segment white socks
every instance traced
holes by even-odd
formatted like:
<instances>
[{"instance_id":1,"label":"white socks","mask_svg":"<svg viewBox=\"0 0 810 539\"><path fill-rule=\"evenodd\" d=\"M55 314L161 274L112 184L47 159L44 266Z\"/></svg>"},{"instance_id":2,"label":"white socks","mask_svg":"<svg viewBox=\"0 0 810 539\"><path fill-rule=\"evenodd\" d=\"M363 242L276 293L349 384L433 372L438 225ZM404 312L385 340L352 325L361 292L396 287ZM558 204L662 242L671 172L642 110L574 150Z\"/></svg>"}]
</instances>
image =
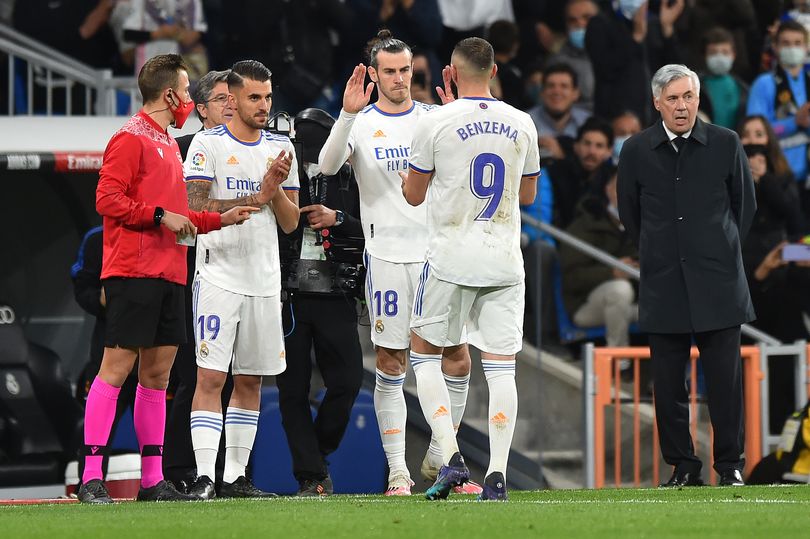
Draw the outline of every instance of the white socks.
<instances>
[{"instance_id":1,"label":"white socks","mask_svg":"<svg viewBox=\"0 0 810 539\"><path fill-rule=\"evenodd\" d=\"M245 469L248 463L256 434L259 415L259 411L241 409L229 406L226 413L225 423L226 443L225 466L223 477L223 482L232 483L241 476L245 475Z\"/></svg>"},{"instance_id":2,"label":"white socks","mask_svg":"<svg viewBox=\"0 0 810 539\"><path fill-rule=\"evenodd\" d=\"M489 408L488 414L490 450L490 462L486 477L495 472L501 472L506 477L507 463L515 426L518 402L515 380L515 360L482 360L482 364L489 389Z\"/></svg>"},{"instance_id":3,"label":"white socks","mask_svg":"<svg viewBox=\"0 0 810 539\"><path fill-rule=\"evenodd\" d=\"M444 380L449 393L451 407L450 410L454 429L457 433L465 411L470 379L469 373L463 376L451 376L443 373ZM430 444L428 450L428 458L431 465L437 468L441 466L443 462L441 450L435 436L431 435Z\"/></svg>"},{"instance_id":4,"label":"white socks","mask_svg":"<svg viewBox=\"0 0 810 539\"><path fill-rule=\"evenodd\" d=\"M390 476L402 471L409 476L405 458L407 410L403 389L403 385L406 377L405 373L398 375L391 375L377 369L374 397L374 406L383 447L388 463Z\"/></svg>"},{"instance_id":5,"label":"white socks","mask_svg":"<svg viewBox=\"0 0 810 539\"><path fill-rule=\"evenodd\" d=\"M442 457L442 464L446 464L454 453L458 452L458 448L450 410L451 406L450 397L441 369L441 354L431 355L410 351L410 360L413 367L417 382L417 392L424 416L431 428L434 437L441 451Z\"/></svg>"},{"instance_id":6,"label":"white socks","mask_svg":"<svg viewBox=\"0 0 810 539\"><path fill-rule=\"evenodd\" d=\"M190 420L192 446L194 451L198 476L207 476L215 482L215 467L222 429L223 418L221 412L201 411L191 411Z\"/></svg>"}]
</instances>

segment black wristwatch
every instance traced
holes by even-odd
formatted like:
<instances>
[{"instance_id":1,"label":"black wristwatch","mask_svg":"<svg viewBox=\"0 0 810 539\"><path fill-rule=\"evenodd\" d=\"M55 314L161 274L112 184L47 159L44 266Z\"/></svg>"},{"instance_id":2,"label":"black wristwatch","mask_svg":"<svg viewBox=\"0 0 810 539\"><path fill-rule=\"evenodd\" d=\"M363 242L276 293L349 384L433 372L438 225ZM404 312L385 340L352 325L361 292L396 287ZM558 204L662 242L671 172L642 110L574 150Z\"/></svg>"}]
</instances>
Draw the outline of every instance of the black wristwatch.
<instances>
[{"instance_id":1,"label":"black wristwatch","mask_svg":"<svg viewBox=\"0 0 810 539\"><path fill-rule=\"evenodd\" d=\"M161 207L156 207L155 210L154 215L153 217L155 226L158 227L160 226L165 213L163 208Z\"/></svg>"},{"instance_id":2,"label":"black wristwatch","mask_svg":"<svg viewBox=\"0 0 810 539\"><path fill-rule=\"evenodd\" d=\"M337 226L342 225L345 219L345 213L340 210L336 210L336 214L335 217L336 221L334 226Z\"/></svg>"}]
</instances>

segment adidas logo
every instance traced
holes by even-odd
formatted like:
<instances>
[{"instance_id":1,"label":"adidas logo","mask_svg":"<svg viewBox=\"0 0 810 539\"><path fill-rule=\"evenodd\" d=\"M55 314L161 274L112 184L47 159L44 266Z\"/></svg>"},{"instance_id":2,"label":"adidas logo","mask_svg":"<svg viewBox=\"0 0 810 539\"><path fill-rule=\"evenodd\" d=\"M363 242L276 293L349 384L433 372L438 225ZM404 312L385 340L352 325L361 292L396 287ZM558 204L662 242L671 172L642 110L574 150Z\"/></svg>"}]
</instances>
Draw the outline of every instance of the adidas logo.
<instances>
[{"instance_id":1,"label":"adidas logo","mask_svg":"<svg viewBox=\"0 0 810 539\"><path fill-rule=\"evenodd\" d=\"M392 428L390 429L386 429L383 433L383 435L393 435L401 433L401 430L396 428Z\"/></svg>"},{"instance_id":2,"label":"adidas logo","mask_svg":"<svg viewBox=\"0 0 810 539\"><path fill-rule=\"evenodd\" d=\"M435 419L439 417L445 416L449 413L447 409L443 406L440 406L434 413L432 417Z\"/></svg>"},{"instance_id":3,"label":"adidas logo","mask_svg":"<svg viewBox=\"0 0 810 539\"><path fill-rule=\"evenodd\" d=\"M385 133L381 130L377 130L373 135L373 139L374 138L386 137Z\"/></svg>"},{"instance_id":4,"label":"adidas logo","mask_svg":"<svg viewBox=\"0 0 810 539\"><path fill-rule=\"evenodd\" d=\"M503 412L499 412L490 419L490 423L499 428L505 427L509 421L509 419Z\"/></svg>"},{"instance_id":5,"label":"adidas logo","mask_svg":"<svg viewBox=\"0 0 810 539\"><path fill-rule=\"evenodd\" d=\"M227 161L226 164L231 165L238 165L239 163L238 159L235 156L231 155Z\"/></svg>"}]
</instances>

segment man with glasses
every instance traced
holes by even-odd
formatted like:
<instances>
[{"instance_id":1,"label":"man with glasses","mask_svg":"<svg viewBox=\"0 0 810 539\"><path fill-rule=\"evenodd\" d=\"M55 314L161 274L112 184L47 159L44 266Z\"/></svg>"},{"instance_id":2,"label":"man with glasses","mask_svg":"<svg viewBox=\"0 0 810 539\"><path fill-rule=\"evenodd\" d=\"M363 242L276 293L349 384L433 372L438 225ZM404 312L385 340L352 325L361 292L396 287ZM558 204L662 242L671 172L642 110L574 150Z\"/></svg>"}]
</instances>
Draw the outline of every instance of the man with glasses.
<instances>
[{"instance_id":1,"label":"man with glasses","mask_svg":"<svg viewBox=\"0 0 810 539\"><path fill-rule=\"evenodd\" d=\"M195 112L203 125L203 129L209 129L228 122L233 117L233 110L229 104L227 78L230 70L223 71L210 71L198 81L192 95L195 105ZM176 138L182 156L185 161L188 149L195 134L189 134ZM193 256L193 250L189 250L191 256Z\"/></svg>"}]
</instances>

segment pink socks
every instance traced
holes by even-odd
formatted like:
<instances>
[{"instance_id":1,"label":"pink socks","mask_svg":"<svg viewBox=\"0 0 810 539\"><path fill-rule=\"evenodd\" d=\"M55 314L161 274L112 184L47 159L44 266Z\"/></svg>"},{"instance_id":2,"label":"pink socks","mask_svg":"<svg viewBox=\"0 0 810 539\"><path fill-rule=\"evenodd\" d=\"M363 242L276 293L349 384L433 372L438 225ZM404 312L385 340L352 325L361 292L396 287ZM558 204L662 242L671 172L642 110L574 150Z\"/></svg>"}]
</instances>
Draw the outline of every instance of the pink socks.
<instances>
[{"instance_id":1,"label":"pink socks","mask_svg":"<svg viewBox=\"0 0 810 539\"><path fill-rule=\"evenodd\" d=\"M142 471L141 480L142 487L149 488L163 480L162 465L162 457L165 425L166 421L166 390L147 389L138 383L134 408L134 425L141 452Z\"/></svg>"},{"instance_id":2,"label":"pink socks","mask_svg":"<svg viewBox=\"0 0 810 539\"><path fill-rule=\"evenodd\" d=\"M115 387L105 382L100 378L96 377L90 389L86 403L84 431L84 440L86 447L85 465L81 481L85 483L93 479L102 479L102 461L104 456L116 410L117 401L120 391L120 387Z\"/></svg>"}]
</instances>

